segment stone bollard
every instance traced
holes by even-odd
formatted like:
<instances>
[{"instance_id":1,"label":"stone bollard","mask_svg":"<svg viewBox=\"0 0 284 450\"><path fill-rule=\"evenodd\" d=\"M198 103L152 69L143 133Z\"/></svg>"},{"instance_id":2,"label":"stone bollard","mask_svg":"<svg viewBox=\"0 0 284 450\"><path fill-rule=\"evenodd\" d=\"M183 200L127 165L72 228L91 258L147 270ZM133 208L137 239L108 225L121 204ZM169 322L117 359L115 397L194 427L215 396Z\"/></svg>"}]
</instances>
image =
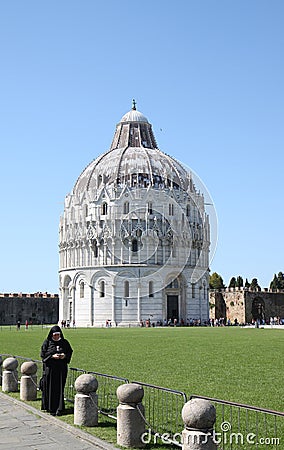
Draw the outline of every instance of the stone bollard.
<instances>
[{"instance_id":1,"label":"stone bollard","mask_svg":"<svg viewBox=\"0 0 284 450\"><path fill-rule=\"evenodd\" d=\"M98 425L98 396L96 393L98 386L97 379L93 375L89 374L82 374L76 379L75 384L75 388L77 392L75 396L74 411L74 424L77 425L91 427Z\"/></svg>"},{"instance_id":2,"label":"stone bollard","mask_svg":"<svg viewBox=\"0 0 284 450\"><path fill-rule=\"evenodd\" d=\"M2 366L3 362L2 355L0 355L0 386L2 386Z\"/></svg>"},{"instance_id":3,"label":"stone bollard","mask_svg":"<svg viewBox=\"0 0 284 450\"><path fill-rule=\"evenodd\" d=\"M185 427L182 433L182 450L217 450L217 445L214 441L213 427L216 420L216 409L209 401L204 399L194 398L185 404L182 410L182 416Z\"/></svg>"},{"instance_id":4,"label":"stone bollard","mask_svg":"<svg viewBox=\"0 0 284 450\"><path fill-rule=\"evenodd\" d=\"M16 358L12 357L9 357L4 360L3 365L2 391L5 392L17 392L18 390L18 371L17 373L18 362Z\"/></svg>"},{"instance_id":5,"label":"stone bollard","mask_svg":"<svg viewBox=\"0 0 284 450\"><path fill-rule=\"evenodd\" d=\"M36 400L37 396L37 374L36 376L37 368L37 364L32 361L26 361L21 366L21 372L22 374L20 384L20 399L26 401L31 401Z\"/></svg>"},{"instance_id":6,"label":"stone bollard","mask_svg":"<svg viewBox=\"0 0 284 450\"><path fill-rule=\"evenodd\" d=\"M117 409L117 444L123 447L129 447L140 448L146 446L142 439L142 436L145 432L145 428L144 413L145 415L144 407L141 402L144 395L143 387L138 384L132 383L120 385L117 390L117 396L120 403Z\"/></svg>"}]
</instances>

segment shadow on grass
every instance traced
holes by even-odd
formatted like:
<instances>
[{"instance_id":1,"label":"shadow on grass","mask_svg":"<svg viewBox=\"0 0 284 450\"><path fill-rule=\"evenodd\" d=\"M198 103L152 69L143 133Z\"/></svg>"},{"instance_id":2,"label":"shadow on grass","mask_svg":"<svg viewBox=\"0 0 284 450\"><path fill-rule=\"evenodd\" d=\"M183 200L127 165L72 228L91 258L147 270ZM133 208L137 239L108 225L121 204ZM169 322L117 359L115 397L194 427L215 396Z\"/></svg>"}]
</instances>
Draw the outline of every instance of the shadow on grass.
<instances>
[{"instance_id":1,"label":"shadow on grass","mask_svg":"<svg viewBox=\"0 0 284 450\"><path fill-rule=\"evenodd\" d=\"M62 416L69 415L73 415L74 413L74 407L66 407L64 411L62 412Z\"/></svg>"},{"instance_id":2,"label":"shadow on grass","mask_svg":"<svg viewBox=\"0 0 284 450\"><path fill-rule=\"evenodd\" d=\"M116 425L112 422L109 422L105 421L106 422L100 422L99 425L100 428L112 428Z\"/></svg>"}]
</instances>

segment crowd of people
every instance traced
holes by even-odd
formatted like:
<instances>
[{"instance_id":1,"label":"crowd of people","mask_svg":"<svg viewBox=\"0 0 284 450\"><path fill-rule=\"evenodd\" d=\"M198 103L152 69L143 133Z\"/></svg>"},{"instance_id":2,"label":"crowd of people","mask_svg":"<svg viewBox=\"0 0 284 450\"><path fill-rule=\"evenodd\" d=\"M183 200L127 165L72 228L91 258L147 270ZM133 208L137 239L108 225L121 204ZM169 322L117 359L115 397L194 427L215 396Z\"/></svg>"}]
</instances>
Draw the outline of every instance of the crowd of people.
<instances>
[{"instance_id":1,"label":"crowd of people","mask_svg":"<svg viewBox=\"0 0 284 450\"><path fill-rule=\"evenodd\" d=\"M250 323L241 323L236 319L232 320L229 318L219 317L221 318L211 318L202 322L201 319L189 318L185 320L181 319L179 320L170 318L170 319L159 320L155 321L149 318L145 320L140 320L140 327L149 327L162 326L166 327L173 326L182 326L180 327L188 326L192 327L201 326L220 327L227 326L253 326L258 327L262 325L284 325L284 318L282 319L279 317L270 317L270 319L265 320L258 319L256 320L252 319Z\"/></svg>"},{"instance_id":2,"label":"crowd of people","mask_svg":"<svg viewBox=\"0 0 284 450\"><path fill-rule=\"evenodd\" d=\"M209 321L203 321L203 322L199 319L189 318L185 320L181 318L179 321L177 318L172 318L161 320L159 320L155 321L149 318L148 319L140 321L140 327L153 327L158 326L171 327L198 326L207 326L209 325Z\"/></svg>"}]
</instances>

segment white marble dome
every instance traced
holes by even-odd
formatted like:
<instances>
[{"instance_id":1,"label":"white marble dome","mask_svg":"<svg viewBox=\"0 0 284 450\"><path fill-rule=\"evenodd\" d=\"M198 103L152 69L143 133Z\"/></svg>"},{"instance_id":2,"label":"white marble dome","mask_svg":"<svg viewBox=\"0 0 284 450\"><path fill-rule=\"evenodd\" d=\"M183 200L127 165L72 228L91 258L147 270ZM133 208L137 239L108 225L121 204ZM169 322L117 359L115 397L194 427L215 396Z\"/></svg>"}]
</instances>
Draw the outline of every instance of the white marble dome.
<instances>
[{"instance_id":1,"label":"white marble dome","mask_svg":"<svg viewBox=\"0 0 284 450\"><path fill-rule=\"evenodd\" d=\"M60 269L60 320L68 320L82 326L102 326L110 323L114 326L137 325L149 321L158 323L175 322L185 323L191 319L203 321L208 319L208 272L210 235L208 218L205 212L203 194L196 191L189 171L179 162L159 149L151 125L146 117L137 110L134 102L133 108L123 116L118 124L109 150L95 158L80 174L71 193L66 196L64 212L60 220Z\"/></svg>"},{"instance_id":2,"label":"white marble dome","mask_svg":"<svg viewBox=\"0 0 284 450\"><path fill-rule=\"evenodd\" d=\"M117 126L110 150L101 155L89 164L81 174L76 183L74 189L75 194L82 192L95 190L99 189L102 184L107 185L118 186L125 183L135 186L135 184L147 183L147 185L163 187L177 186L187 190L189 182L189 174L181 164L173 158L158 149L151 125L143 114L133 109L124 115Z\"/></svg>"}]
</instances>

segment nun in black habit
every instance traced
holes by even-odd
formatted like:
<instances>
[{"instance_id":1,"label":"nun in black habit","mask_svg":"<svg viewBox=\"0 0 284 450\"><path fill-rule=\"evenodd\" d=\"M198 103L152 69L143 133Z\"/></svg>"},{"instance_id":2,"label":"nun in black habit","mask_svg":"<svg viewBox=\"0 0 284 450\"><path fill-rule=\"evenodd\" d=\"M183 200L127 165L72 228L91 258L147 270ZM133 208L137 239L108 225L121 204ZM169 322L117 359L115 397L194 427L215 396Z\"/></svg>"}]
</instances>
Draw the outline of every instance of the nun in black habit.
<instances>
[{"instance_id":1,"label":"nun in black habit","mask_svg":"<svg viewBox=\"0 0 284 450\"><path fill-rule=\"evenodd\" d=\"M65 408L64 401L64 390L67 376L68 364L70 362L73 351L68 341L64 337L60 327L58 326L52 326L47 337L44 341L41 348L41 356L43 364L42 394L42 402L41 409L49 412L53 415L61 415Z\"/></svg>"}]
</instances>

